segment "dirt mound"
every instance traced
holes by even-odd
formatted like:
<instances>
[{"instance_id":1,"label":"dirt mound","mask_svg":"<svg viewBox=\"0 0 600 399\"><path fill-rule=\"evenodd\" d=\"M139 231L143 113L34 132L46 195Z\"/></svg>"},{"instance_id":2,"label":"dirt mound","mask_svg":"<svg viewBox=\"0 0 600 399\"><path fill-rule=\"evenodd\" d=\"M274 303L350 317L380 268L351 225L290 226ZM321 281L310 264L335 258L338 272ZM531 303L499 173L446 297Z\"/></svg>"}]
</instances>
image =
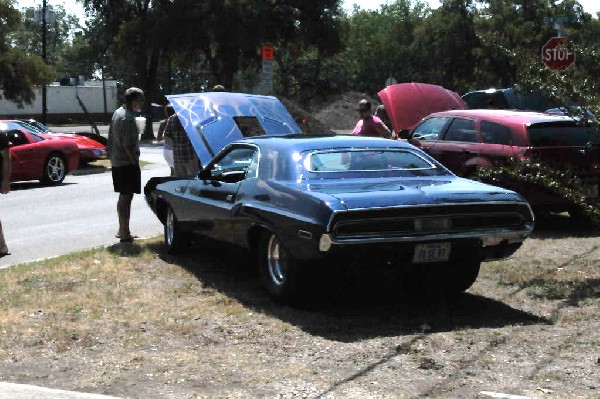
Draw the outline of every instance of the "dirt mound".
<instances>
[{"instance_id":1,"label":"dirt mound","mask_svg":"<svg viewBox=\"0 0 600 399\"><path fill-rule=\"evenodd\" d=\"M291 100L280 97L280 99L302 130L304 134L312 135L333 133L334 130L352 130L358 119L358 115L355 110L357 103L362 99L366 99L371 102L373 111L380 103L376 99L363 93L350 91L345 93L333 95L329 97L313 101L310 105L310 113L303 109L297 104Z\"/></svg>"},{"instance_id":2,"label":"dirt mound","mask_svg":"<svg viewBox=\"0 0 600 399\"><path fill-rule=\"evenodd\" d=\"M326 99L319 105L314 105L312 108L314 109L313 116L319 121L335 130L349 130L353 129L358 119L358 116L355 110L357 103L364 98L371 102L373 110L381 103L374 98L359 92L352 92L352 91L330 97Z\"/></svg>"},{"instance_id":3,"label":"dirt mound","mask_svg":"<svg viewBox=\"0 0 600 399\"><path fill-rule=\"evenodd\" d=\"M320 121L308 112L300 108L297 104L290 100L285 98L280 98L281 101L293 117L296 122L301 128L303 133L309 135L328 134L332 134L334 133L331 128L327 124Z\"/></svg>"}]
</instances>

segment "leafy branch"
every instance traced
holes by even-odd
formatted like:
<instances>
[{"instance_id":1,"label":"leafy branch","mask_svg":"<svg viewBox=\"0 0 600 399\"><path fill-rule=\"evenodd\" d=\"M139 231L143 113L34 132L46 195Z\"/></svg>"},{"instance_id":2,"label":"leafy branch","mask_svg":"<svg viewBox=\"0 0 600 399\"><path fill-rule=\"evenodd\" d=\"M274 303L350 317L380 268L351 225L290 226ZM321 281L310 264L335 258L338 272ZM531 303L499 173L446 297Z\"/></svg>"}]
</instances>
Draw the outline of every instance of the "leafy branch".
<instances>
[{"instance_id":1,"label":"leafy branch","mask_svg":"<svg viewBox=\"0 0 600 399\"><path fill-rule=\"evenodd\" d=\"M589 185L587 185L570 170L556 170L532 160L513 160L505 165L497 167L493 169L481 168L477 170L476 177L480 180L487 183L510 188L516 185L515 183L523 183L544 188L549 190L572 203L575 209L585 215L596 225L600 224L600 204L597 199L588 198L589 189Z\"/></svg>"}]
</instances>

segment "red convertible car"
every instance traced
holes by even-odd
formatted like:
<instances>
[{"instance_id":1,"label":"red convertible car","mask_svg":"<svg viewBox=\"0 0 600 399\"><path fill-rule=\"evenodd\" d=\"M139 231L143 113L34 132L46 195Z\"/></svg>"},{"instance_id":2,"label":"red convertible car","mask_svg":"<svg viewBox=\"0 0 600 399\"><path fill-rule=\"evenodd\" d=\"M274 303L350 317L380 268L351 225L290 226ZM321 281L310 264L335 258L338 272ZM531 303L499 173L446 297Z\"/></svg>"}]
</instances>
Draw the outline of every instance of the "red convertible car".
<instances>
[{"instance_id":1,"label":"red convertible car","mask_svg":"<svg viewBox=\"0 0 600 399\"><path fill-rule=\"evenodd\" d=\"M4 131L8 135L12 165L11 182L34 180L40 180L43 184L54 185L60 184L68 173L76 169L79 165L80 151L73 140L47 135L31 133L23 129L11 129L5 122L0 122L0 131Z\"/></svg>"}]
</instances>

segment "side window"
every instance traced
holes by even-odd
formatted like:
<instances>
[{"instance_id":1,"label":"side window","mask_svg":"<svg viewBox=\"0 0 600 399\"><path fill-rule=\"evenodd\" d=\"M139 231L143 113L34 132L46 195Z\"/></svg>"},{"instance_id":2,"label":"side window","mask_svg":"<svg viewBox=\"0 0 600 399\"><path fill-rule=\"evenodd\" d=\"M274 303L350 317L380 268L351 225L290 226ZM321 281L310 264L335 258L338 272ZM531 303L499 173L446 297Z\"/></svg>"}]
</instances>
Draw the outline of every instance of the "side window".
<instances>
[{"instance_id":1,"label":"side window","mask_svg":"<svg viewBox=\"0 0 600 399\"><path fill-rule=\"evenodd\" d=\"M444 141L471 142L477 142L477 137L475 129L475 125L474 121L469 119L455 118L450 125L446 133L443 138Z\"/></svg>"},{"instance_id":2,"label":"side window","mask_svg":"<svg viewBox=\"0 0 600 399\"><path fill-rule=\"evenodd\" d=\"M511 132L509 127L495 123L491 122L483 121L481 124L481 133L483 142L493 144L512 145L513 143Z\"/></svg>"},{"instance_id":3,"label":"side window","mask_svg":"<svg viewBox=\"0 0 600 399\"><path fill-rule=\"evenodd\" d=\"M6 133L8 137L8 141L14 146L20 146L18 145L28 144L28 140L27 139L23 133L17 130L11 130Z\"/></svg>"},{"instance_id":4,"label":"side window","mask_svg":"<svg viewBox=\"0 0 600 399\"><path fill-rule=\"evenodd\" d=\"M240 148L238 147L231 150L218 159L211 169L211 175L213 179L229 182L237 182L243 180L253 164L253 161L258 162L257 156L255 159L257 151L255 148ZM250 173L257 173L256 167L254 167L254 171Z\"/></svg>"},{"instance_id":5,"label":"side window","mask_svg":"<svg viewBox=\"0 0 600 399\"><path fill-rule=\"evenodd\" d=\"M434 117L429 119L428 119L423 122L415 128L411 136L411 139L418 140L437 140L440 134L443 130L447 123L450 118L444 117Z\"/></svg>"}]
</instances>

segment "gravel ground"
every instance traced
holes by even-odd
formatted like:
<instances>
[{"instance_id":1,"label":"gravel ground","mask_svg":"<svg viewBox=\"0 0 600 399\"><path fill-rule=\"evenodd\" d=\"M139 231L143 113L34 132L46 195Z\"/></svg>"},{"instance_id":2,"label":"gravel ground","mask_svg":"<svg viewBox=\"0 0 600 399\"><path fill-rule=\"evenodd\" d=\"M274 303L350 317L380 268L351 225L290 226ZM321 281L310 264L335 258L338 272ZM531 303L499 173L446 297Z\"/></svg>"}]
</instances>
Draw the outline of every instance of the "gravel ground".
<instances>
[{"instance_id":1,"label":"gravel ground","mask_svg":"<svg viewBox=\"0 0 600 399\"><path fill-rule=\"evenodd\" d=\"M537 398L600 398L600 241L597 232L581 232L564 217L543 224L512 259L484 264L478 280L467 293L445 299L402 295L392 279L383 278L378 270L347 275L344 288L319 303L299 308L274 304L261 289L257 276L242 265L248 263L245 254L206 244L180 257L166 256L158 239L92 251L83 255L1 272L0 377L1 381L134 398L493 398L485 391Z\"/></svg>"}]
</instances>

